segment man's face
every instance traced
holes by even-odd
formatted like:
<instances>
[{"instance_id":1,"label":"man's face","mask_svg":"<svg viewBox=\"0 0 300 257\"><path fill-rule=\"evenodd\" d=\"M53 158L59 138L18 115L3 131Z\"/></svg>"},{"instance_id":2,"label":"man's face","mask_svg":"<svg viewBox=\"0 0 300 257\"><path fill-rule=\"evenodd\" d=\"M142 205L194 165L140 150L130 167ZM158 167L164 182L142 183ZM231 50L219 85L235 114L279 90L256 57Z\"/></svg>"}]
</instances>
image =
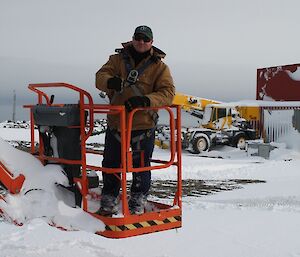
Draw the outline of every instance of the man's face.
<instances>
[{"instance_id":1,"label":"man's face","mask_svg":"<svg viewBox=\"0 0 300 257\"><path fill-rule=\"evenodd\" d=\"M137 34L133 36L133 41L132 39L133 46L137 52L142 53L143 53L151 49L153 41L153 40L150 39L143 34Z\"/></svg>"}]
</instances>

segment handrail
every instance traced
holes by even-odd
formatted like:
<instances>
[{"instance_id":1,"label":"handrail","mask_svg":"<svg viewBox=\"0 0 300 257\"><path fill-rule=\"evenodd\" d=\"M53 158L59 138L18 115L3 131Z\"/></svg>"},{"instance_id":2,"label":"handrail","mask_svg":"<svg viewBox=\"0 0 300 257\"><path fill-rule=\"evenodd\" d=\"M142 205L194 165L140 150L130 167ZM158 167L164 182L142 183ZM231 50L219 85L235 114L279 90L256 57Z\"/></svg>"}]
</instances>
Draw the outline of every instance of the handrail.
<instances>
[{"instance_id":1,"label":"handrail","mask_svg":"<svg viewBox=\"0 0 300 257\"><path fill-rule=\"evenodd\" d=\"M84 116L84 110L85 108L89 109L90 115L90 121L89 128L84 139L82 140L86 141L86 139L90 136L91 136L94 126L94 117L93 110L94 112L93 105L93 100L90 94L86 91L76 86L70 84L59 82L55 82L53 83L43 83L29 84L28 88L32 91L38 94L38 103L41 104L43 103L42 99L45 98L47 105L51 105L49 98L49 97L46 93L39 89L38 88L60 87L68 88L74 91L79 93L80 103L80 109L82 113L80 115L82 124L84 124L85 117ZM84 101L84 97L87 97L89 103L85 105Z\"/></svg>"},{"instance_id":2,"label":"handrail","mask_svg":"<svg viewBox=\"0 0 300 257\"><path fill-rule=\"evenodd\" d=\"M164 107L146 107L142 108L140 107L133 110L129 113L128 120L127 137L126 141L127 157L127 164L128 172L139 172L157 169L164 169L169 167L174 163L175 157L176 148L175 141L175 128L174 115L170 107L166 106L162 106ZM138 111L145 110L161 110L159 109L164 109L169 113L170 117L170 133L171 131L170 140L170 153L171 151L170 160L163 165L159 165L151 166L134 168L131 161L132 160L131 156L131 152L129 150L130 143L131 139L131 135L133 119L134 114Z\"/></svg>"}]
</instances>

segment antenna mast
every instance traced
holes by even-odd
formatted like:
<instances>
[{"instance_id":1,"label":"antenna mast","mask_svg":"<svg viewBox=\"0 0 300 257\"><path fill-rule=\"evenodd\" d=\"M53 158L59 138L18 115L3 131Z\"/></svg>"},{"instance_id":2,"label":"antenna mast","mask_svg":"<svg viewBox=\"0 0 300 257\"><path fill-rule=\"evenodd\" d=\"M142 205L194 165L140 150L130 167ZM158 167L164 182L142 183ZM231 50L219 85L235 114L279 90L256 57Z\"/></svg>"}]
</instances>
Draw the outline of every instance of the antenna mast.
<instances>
[{"instance_id":1,"label":"antenna mast","mask_svg":"<svg viewBox=\"0 0 300 257\"><path fill-rule=\"evenodd\" d=\"M16 120L15 121L16 111L16 93L14 89L13 92L13 108L12 121L15 122Z\"/></svg>"}]
</instances>

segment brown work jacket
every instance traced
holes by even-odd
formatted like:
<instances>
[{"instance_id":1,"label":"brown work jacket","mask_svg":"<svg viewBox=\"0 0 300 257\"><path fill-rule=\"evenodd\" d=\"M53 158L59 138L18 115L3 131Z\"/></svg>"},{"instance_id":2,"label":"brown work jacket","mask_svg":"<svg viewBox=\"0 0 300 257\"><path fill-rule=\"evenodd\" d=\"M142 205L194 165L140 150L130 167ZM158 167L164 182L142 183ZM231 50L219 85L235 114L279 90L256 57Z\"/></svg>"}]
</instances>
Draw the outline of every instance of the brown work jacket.
<instances>
[{"instance_id":1,"label":"brown work jacket","mask_svg":"<svg viewBox=\"0 0 300 257\"><path fill-rule=\"evenodd\" d=\"M137 95L131 87L124 87L124 88L121 94L117 93L113 90L107 88L107 80L115 76L119 76L124 82L128 76L125 63L123 56L124 50L129 57L132 68L137 69L142 66L149 58L153 58L153 62L139 75L136 86L142 94L150 99L150 107L158 107L171 105L175 94L175 89L172 77L168 67L161 59L165 57L165 53L153 46L150 52L150 56L143 60L135 68L133 58L129 55L128 46L132 43L130 42L122 44L124 48L115 50L119 53L110 56L108 61L96 72L96 87L100 90L106 92L110 100L110 105L124 105L125 101L131 97ZM135 113L132 126L133 130L148 129L153 128L155 125L151 112L143 111L139 111ZM110 128L119 129L120 124L118 115L108 115L108 124Z\"/></svg>"}]
</instances>

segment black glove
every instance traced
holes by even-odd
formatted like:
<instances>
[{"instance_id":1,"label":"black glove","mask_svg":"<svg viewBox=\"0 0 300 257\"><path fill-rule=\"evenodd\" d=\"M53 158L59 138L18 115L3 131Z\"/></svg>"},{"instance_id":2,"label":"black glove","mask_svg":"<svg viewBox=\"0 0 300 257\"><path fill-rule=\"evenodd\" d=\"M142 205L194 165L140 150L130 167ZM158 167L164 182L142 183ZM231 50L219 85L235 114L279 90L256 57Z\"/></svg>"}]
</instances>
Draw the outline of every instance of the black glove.
<instances>
[{"instance_id":1,"label":"black glove","mask_svg":"<svg viewBox=\"0 0 300 257\"><path fill-rule=\"evenodd\" d=\"M109 78L107 81L107 87L108 89L112 89L118 92L120 92L122 87L122 79L118 77L114 76L116 77Z\"/></svg>"},{"instance_id":2,"label":"black glove","mask_svg":"<svg viewBox=\"0 0 300 257\"><path fill-rule=\"evenodd\" d=\"M148 97L144 96L134 96L130 98L125 102L125 107L128 112L129 112L138 107L149 107L150 105L150 99Z\"/></svg>"}]
</instances>

